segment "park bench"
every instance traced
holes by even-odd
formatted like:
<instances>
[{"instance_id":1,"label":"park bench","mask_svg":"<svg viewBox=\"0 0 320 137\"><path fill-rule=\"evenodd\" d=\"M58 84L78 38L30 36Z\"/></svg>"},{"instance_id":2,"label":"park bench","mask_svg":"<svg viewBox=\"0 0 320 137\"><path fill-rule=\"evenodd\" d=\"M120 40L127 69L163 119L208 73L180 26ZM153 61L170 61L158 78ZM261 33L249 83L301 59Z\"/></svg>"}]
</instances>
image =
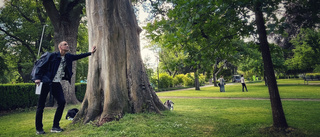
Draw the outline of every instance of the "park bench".
<instances>
[{"instance_id":1,"label":"park bench","mask_svg":"<svg viewBox=\"0 0 320 137\"><path fill-rule=\"evenodd\" d=\"M308 81L320 81L320 75L312 76L313 75L304 77L304 83L305 85L306 81L308 86Z\"/></svg>"}]
</instances>

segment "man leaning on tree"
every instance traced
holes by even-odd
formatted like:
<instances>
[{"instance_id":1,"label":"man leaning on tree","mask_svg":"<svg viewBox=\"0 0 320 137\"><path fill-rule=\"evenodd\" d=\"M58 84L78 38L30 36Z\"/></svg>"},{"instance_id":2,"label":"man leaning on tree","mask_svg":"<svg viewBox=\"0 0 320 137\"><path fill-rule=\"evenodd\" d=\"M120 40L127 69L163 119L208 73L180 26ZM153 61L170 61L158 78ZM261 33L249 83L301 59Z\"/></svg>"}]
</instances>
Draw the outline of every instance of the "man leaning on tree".
<instances>
[{"instance_id":1,"label":"man leaning on tree","mask_svg":"<svg viewBox=\"0 0 320 137\"><path fill-rule=\"evenodd\" d=\"M38 102L38 106L37 107L35 123L36 127L36 134L45 134L43 127L42 121L43 117L43 111L45 106L46 98L49 92L50 91L57 102L58 106L56 110L51 131L52 132L62 132L63 130L59 125L62 116L66 101L65 100L62 87L60 83L61 80L66 80L71 81L72 74L72 62L77 60L91 55L96 51L96 47L94 46L91 52L80 54L74 54L68 53L69 49L68 43L65 41L63 41L58 44L59 52L50 53L45 57L44 62L37 66L35 73L35 76L32 78L38 86L42 81L42 87Z\"/></svg>"}]
</instances>

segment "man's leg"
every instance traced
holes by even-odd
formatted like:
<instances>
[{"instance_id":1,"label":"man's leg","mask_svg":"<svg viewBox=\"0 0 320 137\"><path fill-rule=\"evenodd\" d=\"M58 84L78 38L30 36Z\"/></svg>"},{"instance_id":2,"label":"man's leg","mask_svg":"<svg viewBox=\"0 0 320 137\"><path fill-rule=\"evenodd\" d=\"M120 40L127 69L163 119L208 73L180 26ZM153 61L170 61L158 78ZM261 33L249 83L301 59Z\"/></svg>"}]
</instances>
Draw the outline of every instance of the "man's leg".
<instances>
[{"instance_id":1,"label":"man's leg","mask_svg":"<svg viewBox=\"0 0 320 137\"><path fill-rule=\"evenodd\" d=\"M49 83L43 83L41 93L39 97L38 102L36 114L36 118L35 123L37 132L38 131L43 131L43 126L42 122L43 116L43 112L45 105L46 100L49 90L50 92L50 87Z\"/></svg>"},{"instance_id":2,"label":"man's leg","mask_svg":"<svg viewBox=\"0 0 320 137\"><path fill-rule=\"evenodd\" d=\"M59 125L59 123L61 119L65 105L66 102L64 96L63 90L61 84L58 82L53 82L52 89L52 93L57 102L58 106L56 110L56 112L54 118L53 124L53 128L60 128Z\"/></svg>"},{"instance_id":3,"label":"man's leg","mask_svg":"<svg viewBox=\"0 0 320 137\"><path fill-rule=\"evenodd\" d=\"M245 87L244 83L240 83L242 84L242 92L244 92L244 85Z\"/></svg>"}]
</instances>

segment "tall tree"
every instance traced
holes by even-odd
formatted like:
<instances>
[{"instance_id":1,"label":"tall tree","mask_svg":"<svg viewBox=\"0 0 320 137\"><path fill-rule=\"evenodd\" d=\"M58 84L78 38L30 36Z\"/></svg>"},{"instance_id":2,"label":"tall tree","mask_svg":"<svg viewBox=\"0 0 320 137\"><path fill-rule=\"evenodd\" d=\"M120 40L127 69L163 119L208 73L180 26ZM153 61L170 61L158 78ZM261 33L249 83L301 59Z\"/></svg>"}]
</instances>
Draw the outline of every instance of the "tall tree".
<instances>
[{"instance_id":1,"label":"tall tree","mask_svg":"<svg viewBox=\"0 0 320 137\"><path fill-rule=\"evenodd\" d=\"M284 48L292 50L294 46L290 41L296 37L299 33L302 28L319 28L320 26L320 10L317 5L320 5L320 1L318 0L283 0L283 3L285 11L283 18L284 21L282 22L281 29L279 29L284 31L282 35L279 38L278 44ZM290 57L292 53L293 52L289 52L289 55L286 56Z\"/></svg>"},{"instance_id":2,"label":"tall tree","mask_svg":"<svg viewBox=\"0 0 320 137\"><path fill-rule=\"evenodd\" d=\"M319 53L320 55L320 31L318 30L306 29L302 29L296 38L292 39L291 42L294 46L293 53L294 53L292 58L287 60L286 59L286 63L289 67L289 71L294 72L302 73L306 73L314 71L320 64Z\"/></svg>"},{"instance_id":3,"label":"tall tree","mask_svg":"<svg viewBox=\"0 0 320 137\"><path fill-rule=\"evenodd\" d=\"M70 51L70 52L74 54L76 53L77 41L78 30L81 18L82 18L82 11L85 5L85 0L60 0L58 4L59 5L56 5L54 0L42 0L44 6L46 10L46 12L50 19L53 26L54 34L54 39L55 51L58 51L58 44L62 41L67 41L70 46L69 45ZM61 81L64 92L65 98L67 103L72 104L80 103L79 102L75 95L75 88L76 66L76 62L73 62L73 66L72 71L74 75L73 75L71 79L71 84L66 81Z\"/></svg>"},{"instance_id":4,"label":"tall tree","mask_svg":"<svg viewBox=\"0 0 320 137\"><path fill-rule=\"evenodd\" d=\"M220 2L222 1L213 2L209 0L196 1L188 0L189 1L181 0L171 0L172 8L167 11L167 17L163 18L159 21L155 20L154 22L149 24L146 28L148 33L147 37L156 42L160 41L164 41L166 42L161 42L165 47L173 49L179 49L187 55L187 64L191 66L195 72L202 67L203 68L209 68L206 66L212 66L211 62L217 58L220 60L226 59L234 51L230 45L231 39L237 39L240 33L244 35L247 33L247 29L240 29L241 26L246 20L241 20L234 10L230 10L231 5ZM199 89L198 84L195 83L197 89ZM224 54L228 52L230 54Z\"/></svg>"},{"instance_id":5,"label":"tall tree","mask_svg":"<svg viewBox=\"0 0 320 137\"><path fill-rule=\"evenodd\" d=\"M97 119L99 126L106 122L121 118L126 113L130 113L153 112L160 113L160 111L166 109L153 90L150 84L141 58L140 51L139 36L141 29L137 24L136 18L130 0L108 0L104 1L98 0L86 0L86 11L88 19L89 43L90 47L97 45L97 52L89 58L89 70L86 94L80 110L75 118L75 122L82 120L83 124Z\"/></svg>"},{"instance_id":6,"label":"tall tree","mask_svg":"<svg viewBox=\"0 0 320 137\"><path fill-rule=\"evenodd\" d=\"M264 69L267 80L270 98L272 110L273 118L273 125L275 128L279 128L286 129L288 126L284 113L282 106L281 98L280 97L278 88L275 76L269 47L267 39L267 35L263 13L262 8L263 10L263 2L259 0L256 0L254 4L255 19L257 27L257 30L259 37L260 46L262 54L264 65Z\"/></svg>"}]
</instances>

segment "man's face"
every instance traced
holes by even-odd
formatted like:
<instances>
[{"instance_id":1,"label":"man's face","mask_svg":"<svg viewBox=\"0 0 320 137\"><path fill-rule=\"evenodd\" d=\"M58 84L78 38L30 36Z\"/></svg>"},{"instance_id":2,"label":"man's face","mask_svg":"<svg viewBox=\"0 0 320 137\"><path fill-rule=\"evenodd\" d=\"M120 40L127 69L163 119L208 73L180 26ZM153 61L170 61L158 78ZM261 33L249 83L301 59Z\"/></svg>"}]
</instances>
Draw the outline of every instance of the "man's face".
<instances>
[{"instance_id":1,"label":"man's face","mask_svg":"<svg viewBox=\"0 0 320 137\"><path fill-rule=\"evenodd\" d=\"M60 50L67 51L65 52L69 51L69 47L67 42L64 41L60 43Z\"/></svg>"}]
</instances>

